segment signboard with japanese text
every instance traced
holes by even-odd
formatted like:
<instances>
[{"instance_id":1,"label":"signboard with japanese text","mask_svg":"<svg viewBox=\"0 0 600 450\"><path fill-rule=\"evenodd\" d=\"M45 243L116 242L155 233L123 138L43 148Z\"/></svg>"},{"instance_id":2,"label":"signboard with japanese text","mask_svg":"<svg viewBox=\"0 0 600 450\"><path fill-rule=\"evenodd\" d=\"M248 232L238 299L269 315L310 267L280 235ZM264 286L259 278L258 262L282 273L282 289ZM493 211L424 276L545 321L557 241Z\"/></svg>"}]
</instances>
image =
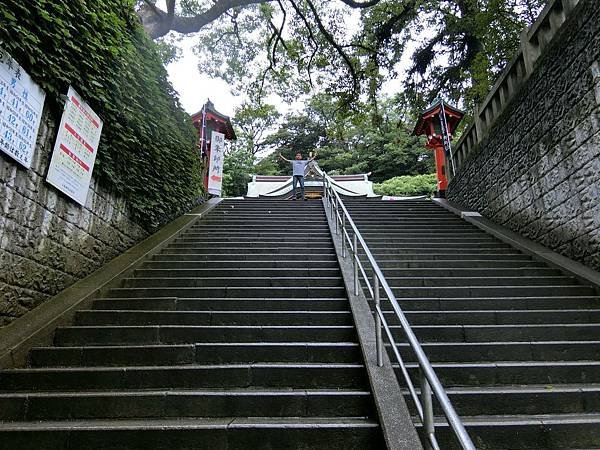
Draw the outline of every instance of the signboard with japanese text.
<instances>
[{"instance_id":1,"label":"signboard with japanese text","mask_svg":"<svg viewBox=\"0 0 600 450\"><path fill-rule=\"evenodd\" d=\"M208 180L208 193L213 195L220 196L222 188L222 179L225 144L224 134L218 132L212 131L211 138L210 156Z\"/></svg>"},{"instance_id":2,"label":"signboard with japanese text","mask_svg":"<svg viewBox=\"0 0 600 450\"><path fill-rule=\"evenodd\" d=\"M90 183L103 124L102 120L76 92L73 88L69 87L68 94L50 164L47 177L47 181L56 187L81 205L85 204Z\"/></svg>"},{"instance_id":3,"label":"signboard with japanese text","mask_svg":"<svg viewBox=\"0 0 600 450\"><path fill-rule=\"evenodd\" d=\"M38 131L45 99L45 92L38 86L15 60L4 50L0 49L0 150L10 156L25 167L29 169L32 163Z\"/></svg>"}]
</instances>

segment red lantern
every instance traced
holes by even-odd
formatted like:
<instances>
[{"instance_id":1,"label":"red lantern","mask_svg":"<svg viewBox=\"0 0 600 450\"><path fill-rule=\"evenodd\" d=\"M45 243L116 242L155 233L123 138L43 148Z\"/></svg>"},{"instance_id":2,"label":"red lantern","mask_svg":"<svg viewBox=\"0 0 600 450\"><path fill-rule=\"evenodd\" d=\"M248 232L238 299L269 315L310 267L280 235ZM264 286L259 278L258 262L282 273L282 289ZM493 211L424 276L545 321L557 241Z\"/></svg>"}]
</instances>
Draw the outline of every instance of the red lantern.
<instances>
[{"instance_id":1,"label":"red lantern","mask_svg":"<svg viewBox=\"0 0 600 450\"><path fill-rule=\"evenodd\" d=\"M421 113L413 132L416 136L423 135L427 136L427 147L433 149L435 158L437 181L437 197L444 197L448 184L446 161L451 161L451 156L450 140L459 123L464 115L464 112L447 104L441 99L436 99L432 105L426 110Z\"/></svg>"}]
</instances>

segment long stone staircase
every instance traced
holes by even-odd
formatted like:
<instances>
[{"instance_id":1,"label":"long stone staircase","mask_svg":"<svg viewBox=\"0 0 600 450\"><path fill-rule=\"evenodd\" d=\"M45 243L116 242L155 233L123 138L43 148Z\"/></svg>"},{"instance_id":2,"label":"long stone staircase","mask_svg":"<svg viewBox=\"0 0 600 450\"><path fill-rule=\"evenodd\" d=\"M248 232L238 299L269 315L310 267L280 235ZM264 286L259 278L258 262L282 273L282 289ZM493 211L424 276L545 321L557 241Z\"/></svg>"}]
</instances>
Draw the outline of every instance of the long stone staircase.
<instances>
[{"instance_id":1,"label":"long stone staircase","mask_svg":"<svg viewBox=\"0 0 600 450\"><path fill-rule=\"evenodd\" d=\"M346 198L344 202L383 271L459 414L478 449L501 449L600 448L600 297L594 289L518 251L459 218L433 202L425 200L392 202ZM442 449L455 448L440 417L439 421ZM404 343L402 352L415 376L414 358ZM389 312L389 321L397 325Z\"/></svg>"},{"instance_id":2,"label":"long stone staircase","mask_svg":"<svg viewBox=\"0 0 600 450\"><path fill-rule=\"evenodd\" d=\"M53 346L32 349L29 367L0 370L0 449L170 448L245 449L356 449L383 448L381 433L346 293L322 206L320 201L227 200L185 232L105 297L94 300L92 309L78 312L73 324L56 329Z\"/></svg>"}]
</instances>

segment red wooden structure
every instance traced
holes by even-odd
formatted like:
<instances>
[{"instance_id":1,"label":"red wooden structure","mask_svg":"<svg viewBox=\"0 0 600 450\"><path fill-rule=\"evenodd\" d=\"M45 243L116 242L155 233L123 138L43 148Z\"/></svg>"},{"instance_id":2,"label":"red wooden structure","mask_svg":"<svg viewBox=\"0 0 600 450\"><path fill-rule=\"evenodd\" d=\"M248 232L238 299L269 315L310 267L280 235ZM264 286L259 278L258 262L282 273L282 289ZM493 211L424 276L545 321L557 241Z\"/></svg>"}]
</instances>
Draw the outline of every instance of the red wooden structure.
<instances>
[{"instance_id":1,"label":"red wooden structure","mask_svg":"<svg viewBox=\"0 0 600 450\"><path fill-rule=\"evenodd\" d=\"M432 105L426 110L421 113L413 132L416 135L425 135L427 138L427 147L433 149L435 158L437 179L437 193L438 197L445 197L445 193L448 183L446 162L450 157L450 141L455 130L464 115L464 112L447 104L442 99L436 99ZM447 130L447 139L444 143L444 129Z\"/></svg>"},{"instance_id":2,"label":"red wooden structure","mask_svg":"<svg viewBox=\"0 0 600 450\"><path fill-rule=\"evenodd\" d=\"M224 134L226 140L235 140L236 136L229 117L216 111L212 102L208 99L202 109L196 113L192 115L192 121L198 133L199 141L198 146L202 156L204 188L208 190L208 165L210 160L211 138L211 132L216 131Z\"/></svg>"}]
</instances>

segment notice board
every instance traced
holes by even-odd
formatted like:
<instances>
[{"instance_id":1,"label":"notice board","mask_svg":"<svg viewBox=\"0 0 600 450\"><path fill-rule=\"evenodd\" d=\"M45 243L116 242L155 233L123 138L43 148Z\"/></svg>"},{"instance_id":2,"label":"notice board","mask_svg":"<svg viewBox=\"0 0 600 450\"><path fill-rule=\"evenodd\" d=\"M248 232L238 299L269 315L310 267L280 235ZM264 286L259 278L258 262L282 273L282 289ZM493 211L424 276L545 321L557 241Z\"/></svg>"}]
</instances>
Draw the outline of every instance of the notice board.
<instances>
[{"instance_id":1,"label":"notice board","mask_svg":"<svg viewBox=\"0 0 600 450\"><path fill-rule=\"evenodd\" d=\"M31 167L35 150L38 131L45 99L45 93L31 78L15 60L4 50L0 49L0 150L28 169Z\"/></svg>"},{"instance_id":2,"label":"notice board","mask_svg":"<svg viewBox=\"0 0 600 450\"><path fill-rule=\"evenodd\" d=\"M47 177L47 181L81 205L85 205L103 125L102 121L86 102L81 98L73 88L69 87L67 98L51 160Z\"/></svg>"}]
</instances>

